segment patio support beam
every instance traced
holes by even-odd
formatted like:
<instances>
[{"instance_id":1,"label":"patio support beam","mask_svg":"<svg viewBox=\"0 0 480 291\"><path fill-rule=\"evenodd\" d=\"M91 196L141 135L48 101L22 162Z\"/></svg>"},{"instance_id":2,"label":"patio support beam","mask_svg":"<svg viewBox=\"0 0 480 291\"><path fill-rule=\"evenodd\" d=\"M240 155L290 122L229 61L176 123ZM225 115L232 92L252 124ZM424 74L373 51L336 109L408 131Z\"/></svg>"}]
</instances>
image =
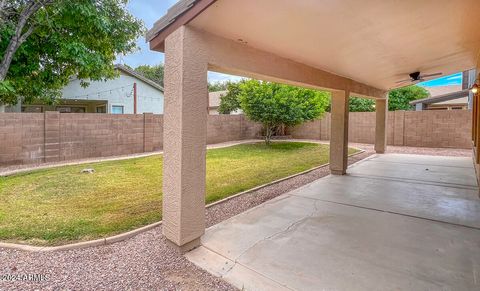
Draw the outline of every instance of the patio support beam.
<instances>
[{"instance_id":1,"label":"patio support beam","mask_svg":"<svg viewBox=\"0 0 480 291\"><path fill-rule=\"evenodd\" d=\"M198 41L195 36L182 26L166 38L165 45L165 89L164 132L163 199L163 232L169 242L183 252L193 249L200 244L200 237L204 234L205 228L206 156L206 139L208 98L207 81L207 64L206 51L197 45Z\"/></svg>"},{"instance_id":2,"label":"patio support beam","mask_svg":"<svg viewBox=\"0 0 480 291\"><path fill-rule=\"evenodd\" d=\"M351 96L377 98L384 98L385 91L356 81L348 78L333 74L329 72L264 51L256 49L244 43L224 38L199 30L187 25L183 27L196 36L199 41L197 45L205 48L208 52L208 64L210 70L222 73L237 75L263 80L316 89L333 90L348 90ZM151 44L155 42L152 39ZM159 49L155 47L151 49Z\"/></svg>"},{"instance_id":3,"label":"patio support beam","mask_svg":"<svg viewBox=\"0 0 480 291\"><path fill-rule=\"evenodd\" d=\"M385 97L385 99L376 99L376 116L375 139L375 146L374 146L376 153L382 154L385 153L387 144L386 125L387 121L388 107L388 101Z\"/></svg>"},{"instance_id":4,"label":"patio support beam","mask_svg":"<svg viewBox=\"0 0 480 291\"><path fill-rule=\"evenodd\" d=\"M332 174L337 175L345 175L348 164L348 136L349 114L349 91L333 91L331 101L331 117L330 150L330 169Z\"/></svg>"}]
</instances>

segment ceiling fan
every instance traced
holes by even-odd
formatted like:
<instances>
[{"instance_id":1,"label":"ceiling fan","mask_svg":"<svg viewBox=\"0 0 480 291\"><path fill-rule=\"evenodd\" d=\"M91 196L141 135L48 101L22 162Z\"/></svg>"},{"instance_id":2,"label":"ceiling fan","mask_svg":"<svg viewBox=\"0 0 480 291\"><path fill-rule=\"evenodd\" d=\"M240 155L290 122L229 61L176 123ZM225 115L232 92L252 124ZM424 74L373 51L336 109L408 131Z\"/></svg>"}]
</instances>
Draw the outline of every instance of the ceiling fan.
<instances>
[{"instance_id":1,"label":"ceiling fan","mask_svg":"<svg viewBox=\"0 0 480 291\"><path fill-rule=\"evenodd\" d=\"M409 76L411 78L395 82L398 83L396 84L407 82L416 83L420 82L425 81L426 78L429 78L442 75L442 73L440 72L431 74L427 74L423 75L419 72L418 71L416 72L410 73Z\"/></svg>"}]
</instances>

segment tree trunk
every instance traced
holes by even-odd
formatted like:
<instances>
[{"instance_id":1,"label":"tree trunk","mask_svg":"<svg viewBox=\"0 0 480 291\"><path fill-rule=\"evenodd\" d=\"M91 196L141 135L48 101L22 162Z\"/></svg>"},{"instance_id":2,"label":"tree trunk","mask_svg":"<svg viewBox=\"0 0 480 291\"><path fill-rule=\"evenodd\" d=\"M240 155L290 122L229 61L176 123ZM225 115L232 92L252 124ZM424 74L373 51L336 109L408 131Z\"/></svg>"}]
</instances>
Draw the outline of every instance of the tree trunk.
<instances>
[{"instance_id":1,"label":"tree trunk","mask_svg":"<svg viewBox=\"0 0 480 291\"><path fill-rule=\"evenodd\" d=\"M54 1L43 1L45 2L31 0L22 11L19 16L18 22L16 26L14 35L12 36L5 52L4 52L2 60L0 64L0 82L5 80L7 74L11 64L14 55L20 46L28 37L32 33L34 29L33 25L30 26L26 32L22 33L29 19L35 13L44 5L50 4Z\"/></svg>"},{"instance_id":2,"label":"tree trunk","mask_svg":"<svg viewBox=\"0 0 480 291\"><path fill-rule=\"evenodd\" d=\"M286 126L283 124L282 124L278 126L277 129L277 135L284 136L286 135Z\"/></svg>"},{"instance_id":3,"label":"tree trunk","mask_svg":"<svg viewBox=\"0 0 480 291\"><path fill-rule=\"evenodd\" d=\"M14 37L12 37L3 57L2 61L0 65L0 82L5 80L8 71L12 60L15 53L18 49L20 45L19 40L18 38Z\"/></svg>"},{"instance_id":4,"label":"tree trunk","mask_svg":"<svg viewBox=\"0 0 480 291\"><path fill-rule=\"evenodd\" d=\"M274 126L273 128L268 124L266 125L265 126L265 139L266 145L270 145L271 142L271 138L273 134L273 130Z\"/></svg>"}]
</instances>

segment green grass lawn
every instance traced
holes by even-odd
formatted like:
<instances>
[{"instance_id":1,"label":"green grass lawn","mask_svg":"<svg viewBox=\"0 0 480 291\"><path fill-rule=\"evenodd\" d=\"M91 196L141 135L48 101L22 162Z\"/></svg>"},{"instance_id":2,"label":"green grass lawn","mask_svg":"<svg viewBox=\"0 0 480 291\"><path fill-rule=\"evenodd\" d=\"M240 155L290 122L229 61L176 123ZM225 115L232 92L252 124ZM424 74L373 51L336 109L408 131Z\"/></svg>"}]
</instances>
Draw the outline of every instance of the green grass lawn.
<instances>
[{"instance_id":1,"label":"green grass lawn","mask_svg":"<svg viewBox=\"0 0 480 291\"><path fill-rule=\"evenodd\" d=\"M162 214L162 155L148 157L53 168L30 172L7 177L0 177L0 240L41 245L56 245L69 242L94 239L123 232L161 220ZM247 189L327 163L329 150L327 145L293 142L277 142L268 147L262 143L238 145L226 148L207 150L207 204ZM83 168L94 168L96 172L92 174L80 174ZM351 148L350 153L356 152Z\"/></svg>"}]
</instances>

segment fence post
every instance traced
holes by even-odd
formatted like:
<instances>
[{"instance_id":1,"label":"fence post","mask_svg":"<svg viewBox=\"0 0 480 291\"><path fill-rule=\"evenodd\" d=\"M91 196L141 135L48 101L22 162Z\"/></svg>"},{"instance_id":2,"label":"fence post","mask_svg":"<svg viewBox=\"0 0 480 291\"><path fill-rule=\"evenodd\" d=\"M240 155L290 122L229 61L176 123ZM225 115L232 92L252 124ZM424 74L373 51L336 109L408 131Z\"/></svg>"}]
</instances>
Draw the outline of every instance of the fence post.
<instances>
[{"instance_id":1,"label":"fence post","mask_svg":"<svg viewBox=\"0 0 480 291\"><path fill-rule=\"evenodd\" d=\"M152 152L154 148L153 140L154 130L154 118L153 113L143 113L144 117L144 152Z\"/></svg>"},{"instance_id":2,"label":"fence post","mask_svg":"<svg viewBox=\"0 0 480 291\"><path fill-rule=\"evenodd\" d=\"M398 110L400 111L395 111L393 112L394 116L393 121L393 145L398 146L402 146L404 145L404 141L405 131L404 133L405 127L405 111L403 110Z\"/></svg>"},{"instance_id":3,"label":"fence post","mask_svg":"<svg viewBox=\"0 0 480 291\"><path fill-rule=\"evenodd\" d=\"M60 161L60 112L54 111L45 111L44 114L44 162L53 162Z\"/></svg>"},{"instance_id":4,"label":"fence post","mask_svg":"<svg viewBox=\"0 0 480 291\"><path fill-rule=\"evenodd\" d=\"M330 117L331 117L329 112L327 112L323 117L320 122L320 140L329 140L330 138L329 134L330 130Z\"/></svg>"}]
</instances>

